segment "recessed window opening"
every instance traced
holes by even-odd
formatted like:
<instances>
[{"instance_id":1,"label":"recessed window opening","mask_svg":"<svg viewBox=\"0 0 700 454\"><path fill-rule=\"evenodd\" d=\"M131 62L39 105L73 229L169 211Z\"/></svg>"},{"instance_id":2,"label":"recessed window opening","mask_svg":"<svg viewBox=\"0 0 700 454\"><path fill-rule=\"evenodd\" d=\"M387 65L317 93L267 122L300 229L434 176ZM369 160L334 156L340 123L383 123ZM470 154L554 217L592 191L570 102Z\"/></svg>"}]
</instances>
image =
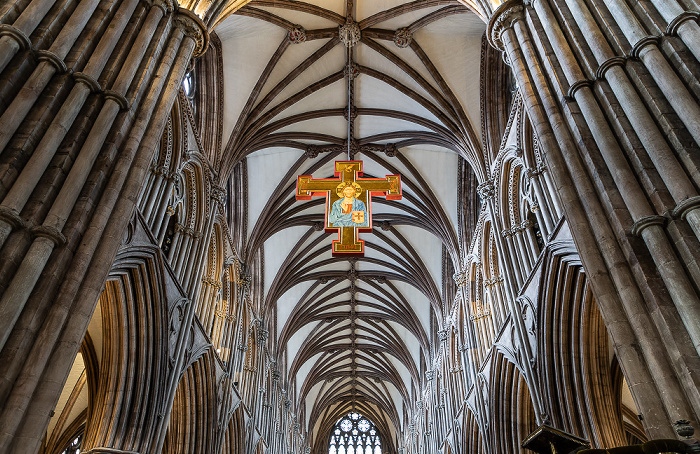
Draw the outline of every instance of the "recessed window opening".
<instances>
[{"instance_id":1,"label":"recessed window opening","mask_svg":"<svg viewBox=\"0 0 700 454\"><path fill-rule=\"evenodd\" d=\"M328 454L383 454L379 432L373 423L359 413L351 412L339 420L331 431Z\"/></svg>"}]
</instances>

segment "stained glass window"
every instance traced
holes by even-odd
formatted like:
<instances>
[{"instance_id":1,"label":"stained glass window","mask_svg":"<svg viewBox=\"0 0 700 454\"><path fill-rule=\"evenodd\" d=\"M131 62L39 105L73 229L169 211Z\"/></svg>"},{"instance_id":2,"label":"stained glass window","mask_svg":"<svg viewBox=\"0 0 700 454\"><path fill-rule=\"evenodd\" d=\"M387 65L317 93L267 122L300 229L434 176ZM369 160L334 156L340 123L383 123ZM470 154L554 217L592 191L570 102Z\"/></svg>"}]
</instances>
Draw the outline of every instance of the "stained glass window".
<instances>
[{"instance_id":1,"label":"stained glass window","mask_svg":"<svg viewBox=\"0 0 700 454\"><path fill-rule=\"evenodd\" d=\"M372 422L360 414L355 412L351 412L338 421L331 433L329 444L329 454L382 454L381 443L379 434Z\"/></svg>"},{"instance_id":2,"label":"stained glass window","mask_svg":"<svg viewBox=\"0 0 700 454\"><path fill-rule=\"evenodd\" d=\"M70 442L68 446L60 453L63 454L80 454L81 450L80 449L82 442L83 435L81 434L80 434Z\"/></svg>"}]
</instances>

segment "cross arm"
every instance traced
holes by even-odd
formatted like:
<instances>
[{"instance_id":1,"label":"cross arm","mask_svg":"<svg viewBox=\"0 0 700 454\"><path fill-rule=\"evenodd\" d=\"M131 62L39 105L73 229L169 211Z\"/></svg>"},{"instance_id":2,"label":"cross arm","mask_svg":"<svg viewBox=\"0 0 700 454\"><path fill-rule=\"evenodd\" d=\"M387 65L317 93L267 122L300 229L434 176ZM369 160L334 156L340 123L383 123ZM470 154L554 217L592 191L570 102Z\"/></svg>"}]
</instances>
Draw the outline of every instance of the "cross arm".
<instances>
[{"instance_id":1,"label":"cross arm","mask_svg":"<svg viewBox=\"0 0 700 454\"><path fill-rule=\"evenodd\" d=\"M334 189L338 185L339 181L338 179L322 179L314 180L311 175L302 175L298 177L296 191L296 200L309 200L315 196L326 196L330 190Z\"/></svg>"}]
</instances>

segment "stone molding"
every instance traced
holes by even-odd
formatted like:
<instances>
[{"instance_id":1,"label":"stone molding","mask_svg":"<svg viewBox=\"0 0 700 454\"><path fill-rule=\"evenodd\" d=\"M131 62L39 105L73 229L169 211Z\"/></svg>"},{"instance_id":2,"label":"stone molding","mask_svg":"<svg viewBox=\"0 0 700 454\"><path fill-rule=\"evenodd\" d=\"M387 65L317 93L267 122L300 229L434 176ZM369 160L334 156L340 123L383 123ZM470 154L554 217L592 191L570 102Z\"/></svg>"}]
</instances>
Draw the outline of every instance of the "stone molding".
<instances>
[{"instance_id":1,"label":"stone molding","mask_svg":"<svg viewBox=\"0 0 700 454\"><path fill-rule=\"evenodd\" d=\"M486 33L490 44L495 48L499 50L504 50L503 44L501 38L503 31L511 27L518 20L522 18L522 13L524 9L522 0L508 0L497 8L491 17L488 24Z\"/></svg>"},{"instance_id":2,"label":"stone molding","mask_svg":"<svg viewBox=\"0 0 700 454\"><path fill-rule=\"evenodd\" d=\"M189 10L184 8L178 8L175 18L175 25L182 30L185 34L193 39L196 44L193 53L194 58L201 56L207 49L209 41L209 33L206 26L199 17Z\"/></svg>"}]
</instances>

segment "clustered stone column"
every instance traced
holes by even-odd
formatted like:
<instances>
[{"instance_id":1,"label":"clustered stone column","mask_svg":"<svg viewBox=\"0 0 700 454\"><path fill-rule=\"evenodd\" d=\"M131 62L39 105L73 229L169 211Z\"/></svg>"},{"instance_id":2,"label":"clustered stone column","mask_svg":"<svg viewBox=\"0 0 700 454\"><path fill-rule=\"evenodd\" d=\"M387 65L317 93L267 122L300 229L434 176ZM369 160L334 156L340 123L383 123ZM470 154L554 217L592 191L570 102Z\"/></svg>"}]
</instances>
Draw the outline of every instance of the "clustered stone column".
<instances>
[{"instance_id":1,"label":"clustered stone column","mask_svg":"<svg viewBox=\"0 0 700 454\"><path fill-rule=\"evenodd\" d=\"M698 65L698 25L685 5L674 0L638 2L632 7L622 0L566 0L562 2L508 0L495 11L489 23L488 36L492 45L502 50L514 74L562 206L621 365L650 437L675 437L671 422L680 419L697 420L700 409L697 378L700 346L700 301L696 289L700 281L696 264L699 234L698 159L700 106L687 87L699 81L690 69ZM614 21L615 27L604 26L605 21Z\"/></svg>"},{"instance_id":2,"label":"clustered stone column","mask_svg":"<svg viewBox=\"0 0 700 454\"><path fill-rule=\"evenodd\" d=\"M1 101L5 107L0 120L0 267L0 359L5 367L0 387L0 452L36 452L79 346L141 190L182 79L191 58L206 48L207 29L195 15L166 0L110 2L91 0L52 9L53 2L36 0L19 4L18 8L0 8L2 27L0 39ZM64 27L54 36L51 30L37 28L42 21L55 20L67 13Z\"/></svg>"}]
</instances>

